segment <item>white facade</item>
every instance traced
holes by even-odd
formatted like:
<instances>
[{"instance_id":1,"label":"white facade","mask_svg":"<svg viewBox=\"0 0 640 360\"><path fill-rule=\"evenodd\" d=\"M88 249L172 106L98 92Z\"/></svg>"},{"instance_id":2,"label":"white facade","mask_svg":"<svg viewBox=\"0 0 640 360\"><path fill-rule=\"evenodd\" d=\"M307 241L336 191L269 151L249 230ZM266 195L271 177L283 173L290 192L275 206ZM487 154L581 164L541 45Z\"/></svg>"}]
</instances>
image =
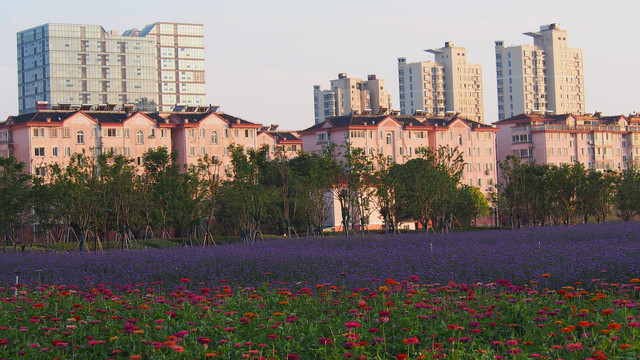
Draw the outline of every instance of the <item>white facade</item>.
<instances>
[{"instance_id":1,"label":"white facade","mask_svg":"<svg viewBox=\"0 0 640 360\"><path fill-rule=\"evenodd\" d=\"M331 89L322 91L319 85L314 85L314 113L315 123L318 124L330 117L335 116L347 115L353 113L363 113L366 111L370 111L375 114L387 111L391 106L391 98L388 92L384 88L384 80L377 79L376 75L368 75L368 79L364 81L358 78L348 78L346 73L338 73L338 79L331 80Z\"/></svg>"},{"instance_id":2,"label":"white facade","mask_svg":"<svg viewBox=\"0 0 640 360\"><path fill-rule=\"evenodd\" d=\"M585 114L583 59L581 48L569 48L567 44L567 32L559 28L558 24L542 25L539 32L528 32L524 34L533 37L535 45L525 45L505 47L504 42L500 40L495 42L498 100L499 120L503 120L517 115L534 111L551 111L558 114Z\"/></svg>"},{"instance_id":3,"label":"white facade","mask_svg":"<svg viewBox=\"0 0 640 360\"><path fill-rule=\"evenodd\" d=\"M402 114L408 115L421 111L438 116L443 116L448 112L458 113L463 117L474 121L483 122L484 118L481 65L466 63L466 49L462 47L455 47L453 42L446 42L444 47L437 49L424 50L435 55L435 62L427 62L407 63L405 58L398 58L398 65L400 104Z\"/></svg>"}]
</instances>

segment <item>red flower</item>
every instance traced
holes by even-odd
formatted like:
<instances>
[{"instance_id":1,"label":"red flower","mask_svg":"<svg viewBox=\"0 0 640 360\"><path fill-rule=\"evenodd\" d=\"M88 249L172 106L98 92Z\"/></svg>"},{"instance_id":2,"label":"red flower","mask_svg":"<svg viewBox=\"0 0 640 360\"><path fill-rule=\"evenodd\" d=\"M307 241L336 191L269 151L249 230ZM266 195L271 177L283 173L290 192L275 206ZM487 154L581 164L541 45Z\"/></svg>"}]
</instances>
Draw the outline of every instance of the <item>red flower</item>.
<instances>
[{"instance_id":1,"label":"red flower","mask_svg":"<svg viewBox=\"0 0 640 360\"><path fill-rule=\"evenodd\" d=\"M182 278L181 281L183 283L189 283L191 280L187 278Z\"/></svg>"},{"instance_id":2,"label":"red flower","mask_svg":"<svg viewBox=\"0 0 640 360\"><path fill-rule=\"evenodd\" d=\"M566 345L566 350L570 352L581 350L583 349L583 346L580 344L582 343L570 343Z\"/></svg>"},{"instance_id":3,"label":"red flower","mask_svg":"<svg viewBox=\"0 0 640 360\"><path fill-rule=\"evenodd\" d=\"M403 339L403 343L408 344L418 344L419 342L418 338L414 337L411 338Z\"/></svg>"},{"instance_id":4,"label":"red flower","mask_svg":"<svg viewBox=\"0 0 640 360\"><path fill-rule=\"evenodd\" d=\"M299 356L294 354L288 354L287 356L287 360L298 360L299 358Z\"/></svg>"},{"instance_id":5,"label":"red flower","mask_svg":"<svg viewBox=\"0 0 640 360\"><path fill-rule=\"evenodd\" d=\"M405 360L407 359L407 355L403 354L398 354L396 357L397 360Z\"/></svg>"},{"instance_id":6,"label":"red flower","mask_svg":"<svg viewBox=\"0 0 640 360\"><path fill-rule=\"evenodd\" d=\"M209 338L204 337L200 337L197 339L198 343L203 344L207 344L211 342L212 340Z\"/></svg>"}]
</instances>

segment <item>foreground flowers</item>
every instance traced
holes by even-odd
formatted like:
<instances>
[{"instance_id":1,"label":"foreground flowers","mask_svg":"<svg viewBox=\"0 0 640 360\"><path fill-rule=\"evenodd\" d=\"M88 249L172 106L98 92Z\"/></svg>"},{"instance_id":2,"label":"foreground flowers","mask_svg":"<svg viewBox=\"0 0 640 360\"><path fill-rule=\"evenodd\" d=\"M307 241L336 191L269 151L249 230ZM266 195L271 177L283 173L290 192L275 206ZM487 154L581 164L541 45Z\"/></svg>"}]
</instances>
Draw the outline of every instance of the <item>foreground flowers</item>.
<instances>
[{"instance_id":1,"label":"foreground flowers","mask_svg":"<svg viewBox=\"0 0 640 360\"><path fill-rule=\"evenodd\" d=\"M0 331L0 358L67 358L78 356L91 359L204 358L242 359L307 359L311 358L396 359L478 358L493 359L535 358L546 359L597 359L634 358L640 356L640 312L640 286L636 280L613 284L602 281L597 282L598 287L584 288L575 284L556 290L539 287L536 279L524 287L502 279L490 284L422 284L416 276L406 279L386 279L386 289L380 289L381 280L371 279L370 286L353 288L272 281L266 282L260 287L231 286L227 283L181 286L170 292L158 291L159 284L127 284L123 286L91 285L82 288L62 285L27 285L0 288L0 309L3 321Z\"/></svg>"}]
</instances>

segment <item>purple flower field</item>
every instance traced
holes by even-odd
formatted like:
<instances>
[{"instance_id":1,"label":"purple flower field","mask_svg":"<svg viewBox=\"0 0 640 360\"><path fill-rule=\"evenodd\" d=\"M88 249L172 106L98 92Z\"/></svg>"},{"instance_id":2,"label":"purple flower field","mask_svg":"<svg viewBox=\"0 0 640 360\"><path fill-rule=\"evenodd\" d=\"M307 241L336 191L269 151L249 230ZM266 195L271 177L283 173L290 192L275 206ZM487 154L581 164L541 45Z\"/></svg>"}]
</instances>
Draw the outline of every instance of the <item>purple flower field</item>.
<instances>
[{"instance_id":1,"label":"purple flower field","mask_svg":"<svg viewBox=\"0 0 640 360\"><path fill-rule=\"evenodd\" d=\"M425 283L472 282L494 282L498 279L505 279L517 284L524 284L533 279L539 279L542 286L563 286L578 281L586 283L596 278L612 282L640 277L640 223L617 223L593 224L569 227L563 226L516 230L485 231L445 234L375 235L271 240L254 244L233 244L217 246L123 252L119 251L102 253L17 253L0 254L0 260L3 270L0 274L0 287L15 282L15 272L19 273L21 283L32 283L39 280L44 283L82 286L101 283L117 285L162 281L165 287L177 286L182 278L189 278L192 284L201 282L207 285L219 284L221 280L259 287L267 278L296 283L343 285L349 287L372 286L371 280L383 282L387 278L404 280L415 274ZM551 274L548 278L540 278L543 273Z\"/></svg>"}]
</instances>

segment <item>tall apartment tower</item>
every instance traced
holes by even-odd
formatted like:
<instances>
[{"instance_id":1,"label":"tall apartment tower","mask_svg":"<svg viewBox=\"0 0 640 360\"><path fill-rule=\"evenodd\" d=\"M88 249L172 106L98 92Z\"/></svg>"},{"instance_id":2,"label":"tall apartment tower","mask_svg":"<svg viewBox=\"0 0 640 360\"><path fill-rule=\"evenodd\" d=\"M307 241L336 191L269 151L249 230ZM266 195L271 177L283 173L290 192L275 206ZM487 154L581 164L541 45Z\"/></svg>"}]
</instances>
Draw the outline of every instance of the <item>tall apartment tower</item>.
<instances>
[{"instance_id":1,"label":"tall apartment tower","mask_svg":"<svg viewBox=\"0 0 640 360\"><path fill-rule=\"evenodd\" d=\"M195 106L205 106L204 71L203 25L187 24L155 23L145 27L142 31L128 30L121 35L114 31L107 32L100 25L46 24L17 33L18 92L19 114L35 112L37 102L45 101L51 104L65 103L70 104L135 104L140 111L167 111L172 109L176 103Z\"/></svg>"},{"instance_id":2,"label":"tall apartment tower","mask_svg":"<svg viewBox=\"0 0 640 360\"><path fill-rule=\"evenodd\" d=\"M320 123L330 117L345 115L357 112L362 114L366 110L375 113L383 112L391 108L391 98L388 92L384 88L384 80L376 78L376 75L368 75L368 79L364 81L358 78L348 78L346 73L338 73L338 79L331 80L331 89L327 90L321 90L320 85L314 85L314 116L316 124Z\"/></svg>"},{"instance_id":3,"label":"tall apartment tower","mask_svg":"<svg viewBox=\"0 0 640 360\"><path fill-rule=\"evenodd\" d=\"M535 44L505 47L502 39L495 42L499 120L534 111L546 112L551 111L558 114L581 114L585 113L583 58L582 49L576 48L569 48L567 44L567 32L560 29L558 24L541 25L539 32L528 32L523 35L532 36Z\"/></svg>"},{"instance_id":4,"label":"tall apartment tower","mask_svg":"<svg viewBox=\"0 0 640 360\"><path fill-rule=\"evenodd\" d=\"M458 112L461 117L483 123L484 119L482 80L482 72L481 65L466 63L466 49L462 47L455 47L453 42L446 42L443 48L424 50L435 55L435 62L427 62L407 63L405 58L398 58L398 65L400 104L402 114L408 115L421 111L443 117L447 112Z\"/></svg>"}]
</instances>

